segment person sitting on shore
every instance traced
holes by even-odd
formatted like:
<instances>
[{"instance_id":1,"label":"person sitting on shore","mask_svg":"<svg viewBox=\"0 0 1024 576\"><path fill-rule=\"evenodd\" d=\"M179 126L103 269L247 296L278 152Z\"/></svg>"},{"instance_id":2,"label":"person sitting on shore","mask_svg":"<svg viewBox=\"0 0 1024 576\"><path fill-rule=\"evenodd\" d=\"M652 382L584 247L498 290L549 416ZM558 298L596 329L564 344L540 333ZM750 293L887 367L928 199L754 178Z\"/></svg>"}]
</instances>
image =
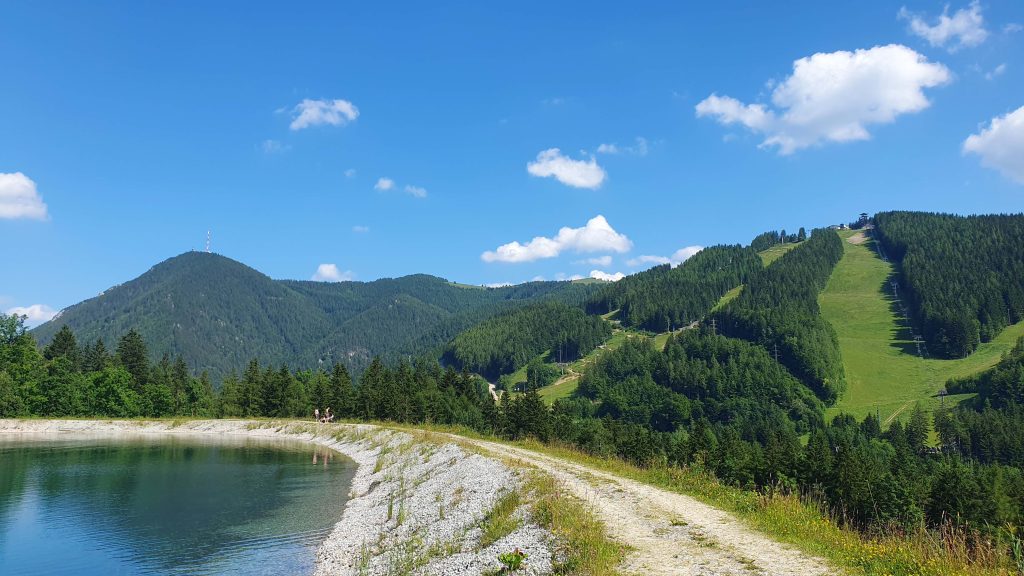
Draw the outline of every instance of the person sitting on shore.
<instances>
[{"instance_id":1,"label":"person sitting on shore","mask_svg":"<svg viewBox=\"0 0 1024 576\"><path fill-rule=\"evenodd\" d=\"M334 414L331 413L331 411L330 407L327 407L325 411L324 420L327 423L331 422L334 418Z\"/></svg>"}]
</instances>

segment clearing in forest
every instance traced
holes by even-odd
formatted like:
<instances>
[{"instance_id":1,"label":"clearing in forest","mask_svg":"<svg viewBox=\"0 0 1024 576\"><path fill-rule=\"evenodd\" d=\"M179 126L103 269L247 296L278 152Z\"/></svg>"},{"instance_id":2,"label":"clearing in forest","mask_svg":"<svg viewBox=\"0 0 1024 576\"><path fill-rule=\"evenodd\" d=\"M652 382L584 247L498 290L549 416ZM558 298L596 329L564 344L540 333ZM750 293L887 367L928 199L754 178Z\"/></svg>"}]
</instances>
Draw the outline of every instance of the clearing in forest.
<instances>
[{"instance_id":1,"label":"clearing in forest","mask_svg":"<svg viewBox=\"0 0 1024 576\"><path fill-rule=\"evenodd\" d=\"M872 412L877 412L884 423L909 417L914 403L920 401L926 409L961 401L971 395L948 396L943 400L937 395L951 377L961 377L989 368L999 361L1002 354L1011 349L1018 338L1024 334L1024 322L1010 326L991 342L981 344L971 356L957 360L923 359L919 357L908 325L899 313L888 287L888 280L894 272L893 265L879 258L873 240L856 231L840 231L844 241L844 255L833 272L826 288L819 297L821 312L837 332L848 386L840 401L829 412L829 416L843 412L862 418Z\"/></svg>"}]
</instances>

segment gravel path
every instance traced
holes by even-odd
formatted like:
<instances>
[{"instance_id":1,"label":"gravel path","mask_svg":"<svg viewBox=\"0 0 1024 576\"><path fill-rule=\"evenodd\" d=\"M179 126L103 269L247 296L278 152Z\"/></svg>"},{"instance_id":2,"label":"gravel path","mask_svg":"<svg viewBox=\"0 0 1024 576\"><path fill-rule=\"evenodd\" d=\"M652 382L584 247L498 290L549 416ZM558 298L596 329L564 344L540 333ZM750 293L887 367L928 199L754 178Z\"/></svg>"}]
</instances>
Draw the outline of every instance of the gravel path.
<instances>
[{"instance_id":1,"label":"gravel path","mask_svg":"<svg viewBox=\"0 0 1024 576\"><path fill-rule=\"evenodd\" d=\"M456 437L487 452L522 461L538 468L558 479L576 496L588 502L605 525L612 538L631 547L633 551L623 561L622 570L627 573L641 575L707 575L822 576L840 573L820 559L809 556L775 541L749 528L730 514L702 503L693 498L528 450L497 443Z\"/></svg>"}]
</instances>

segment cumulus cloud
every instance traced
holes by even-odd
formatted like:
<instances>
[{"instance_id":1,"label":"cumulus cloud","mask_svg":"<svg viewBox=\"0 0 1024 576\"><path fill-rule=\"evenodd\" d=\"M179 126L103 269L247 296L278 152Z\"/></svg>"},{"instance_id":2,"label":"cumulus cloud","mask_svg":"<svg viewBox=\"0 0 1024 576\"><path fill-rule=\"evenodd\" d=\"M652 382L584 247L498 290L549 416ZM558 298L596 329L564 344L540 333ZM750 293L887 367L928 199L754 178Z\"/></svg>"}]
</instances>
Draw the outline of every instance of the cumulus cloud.
<instances>
[{"instance_id":1,"label":"cumulus cloud","mask_svg":"<svg viewBox=\"0 0 1024 576\"><path fill-rule=\"evenodd\" d=\"M948 50L954 52L961 48L977 46L984 42L989 34L985 28L980 4L978 0L974 0L968 7L957 10L951 17L948 13L948 4L942 14L934 19L930 19L935 23L930 25L928 17L910 12L906 7L902 7L898 13L898 18L909 21L909 29L911 33L924 39L933 47L944 47L949 43Z\"/></svg>"},{"instance_id":2,"label":"cumulus cloud","mask_svg":"<svg viewBox=\"0 0 1024 576\"><path fill-rule=\"evenodd\" d=\"M559 182L572 187L594 189L599 188L606 178L605 170L597 164L596 159L592 157L588 160L576 160L561 154L560 149L552 148L538 153L536 160L527 164L527 170L531 175L539 177L555 177Z\"/></svg>"},{"instance_id":3,"label":"cumulus cloud","mask_svg":"<svg viewBox=\"0 0 1024 576\"><path fill-rule=\"evenodd\" d=\"M922 55L903 45L887 45L848 52L819 53L794 61L792 74L774 87L771 98L773 108L760 104L746 104L732 97L713 94L695 106L697 117L712 117L724 125L739 124L764 137L761 147L776 147L781 155L824 142L843 142L869 139L868 125L890 123L903 114L919 112L931 105L922 90L949 83L952 74L943 64L930 62Z\"/></svg>"},{"instance_id":4,"label":"cumulus cloud","mask_svg":"<svg viewBox=\"0 0 1024 576\"><path fill-rule=\"evenodd\" d=\"M25 307L14 307L7 310L7 314L22 316L26 317L25 324L30 327L35 327L50 320L60 312L44 304L36 304Z\"/></svg>"},{"instance_id":5,"label":"cumulus cloud","mask_svg":"<svg viewBox=\"0 0 1024 576\"><path fill-rule=\"evenodd\" d=\"M496 250L483 252L481 259L486 262L506 262L511 263L530 262L540 259L556 257L564 251L586 252L612 252L621 253L628 252L632 247L632 243L626 236L615 231L601 214L588 221L585 226L578 228L562 227L554 238L539 236L524 244L516 241L499 246Z\"/></svg>"},{"instance_id":6,"label":"cumulus cloud","mask_svg":"<svg viewBox=\"0 0 1024 576\"><path fill-rule=\"evenodd\" d=\"M993 118L987 127L982 128L979 133L970 135L964 142L962 149L964 154L976 154L980 156L982 165L997 170L1015 182L1024 184L1024 105L1014 111L1002 116Z\"/></svg>"},{"instance_id":7,"label":"cumulus cloud","mask_svg":"<svg viewBox=\"0 0 1024 576\"><path fill-rule=\"evenodd\" d=\"M684 262L697 253L701 251L704 247L695 245L678 249L670 256L646 255L642 255L627 261L627 265L633 267L645 265L655 265L670 264L674 267Z\"/></svg>"},{"instance_id":8,"label":"cumulus cloud","mask_svg":"<svg viewBox=\"0 0 1024 576\"><path fill-rule=\"evenodd\" d=\"M357 173L356 169L352 168L348 168L344 173L345 177L350 179L355 177Z\"/></svg>"},{"instance_id":9,"label":"cumulus cloud","mask_svg":"<svg viewBox=\"0 0 1024 576\"><path fill-rule=\"evenodd\" d=\"M45 220L48 216L47 206L43 201L37 190L35 182L20 172L13 173L0 173L0 219L26 219Z\"/></svg>"},{"instance_id":10,"label":"cumulus cloud","mask_svg":"<svg viewBox=\"0 0 1024 576\"><path fill-rule=\"evenodd\" d=\"M598 146L597 152L601 154L608 154L612 155L621 154L631 154L639 156L647 156L649 149L648 141L642 137L637 137L632 146L622 146L612 143L603 143Z\"/></svg>"},{"instance_id":11,"label":"cumulus cloud","mask_svg":"<svg viewBox=\"0 0 1024 576\"><path fill-rule=\"evenodd\" d=\"M596 279L604 281L614 282L620 280L626 276L623 272L609 273L599 270L594 269L590 273L590 278Z\"/></svg>"},{"instance_id":12,"label":"cumulus cloud","mask_svg":"<svg viewBox=\"0 0 1024 576\"><path fill-rule=\"evenodd\" d=\"M355 276L352 271L341 271L336 264L330 263L325 263L319 265L315 273L311 278L312 281L337 282L348 281L353 280Z\"/></svg>"},{"instance_id":13,"label":"cumulus cloud","mask_svg":"<svg viewBox=\"0 0 1024 576\"><path fill-rule=\"evenodd\" d=\"M389 191L393 189L396 183L391 179L386 177L380 177L374 186L374 189L380 191Z\"/></svg>"},{"instance_id":14,"label":"cumulus cloud","mask_svg":"<svg viewBox=\"0 0 1024 576\"><path fill-rule=\"evenodd\" d=\"M342 126L356 119L359 115L358 108L350 102L342 99L328 100L324 99L320 100L305 99L292 109L294 116L289 128L294 131L321 125Z\"/></svg>"},{"instance_id":15,"label":"cumulus cloud","mask_svg":"<svg viewBox=\"0 0 1024 576\"><path fill-rule=\"evenodd\" d=\"M410 185L406 185L404 189L406 193L410 194L412 196L418 198L425 198L428 194L426 189L422 187Z\"/></svg>"},{"instance_id":16,"label":"cumulus cloud","mask_svg":"<svg viewBox=\"0 0 1024 576\"><path fill-rule=\"evenodd\" d=\"M367 233L371 230L368 226L360 225L357 225L353 226L352 231L356 233Z\"/></svg>"}]
</instances>

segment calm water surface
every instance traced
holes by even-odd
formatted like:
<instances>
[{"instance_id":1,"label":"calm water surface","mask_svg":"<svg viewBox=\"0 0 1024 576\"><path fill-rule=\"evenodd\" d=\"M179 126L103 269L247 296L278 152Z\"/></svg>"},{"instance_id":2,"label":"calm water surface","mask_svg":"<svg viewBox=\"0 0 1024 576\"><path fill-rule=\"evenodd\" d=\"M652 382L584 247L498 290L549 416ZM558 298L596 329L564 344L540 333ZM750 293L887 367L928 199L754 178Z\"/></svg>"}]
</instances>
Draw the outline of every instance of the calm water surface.
<instances>
[{"instance_id":1,"label":"calm water surface","mask_svg":"<svg viewBox=\"0 0 1024 576\"><path fill-rule=\"evenodd\" d=\"M29 441L0 438L0 575L29 574L307 574L312 572L316 549L340 517L356 465L328 450L297 442L221 438L209 440L162 437L158 439Z\"/></svg>"}]
</instances>

